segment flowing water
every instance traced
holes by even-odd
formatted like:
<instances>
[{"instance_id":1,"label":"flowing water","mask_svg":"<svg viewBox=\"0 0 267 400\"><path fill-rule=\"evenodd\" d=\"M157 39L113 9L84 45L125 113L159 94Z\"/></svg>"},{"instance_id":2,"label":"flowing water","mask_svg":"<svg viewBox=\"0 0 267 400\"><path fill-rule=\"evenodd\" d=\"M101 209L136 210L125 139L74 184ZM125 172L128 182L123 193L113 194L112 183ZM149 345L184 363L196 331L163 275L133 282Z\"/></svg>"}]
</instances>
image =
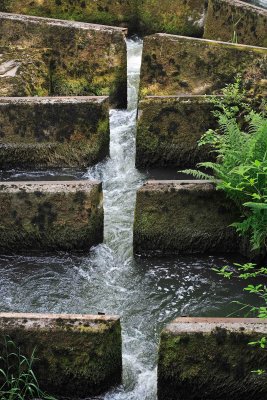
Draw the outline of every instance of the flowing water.
<instances>
[{"instance_id":1,"label":"flowing water","mask_svg":"<svg viewBox=\"0 0 267 400\"><path fill-rule=\"evenodd\" d=\"M230 300L245 300L242 283L237 280L226 281L215 274L210 268L215 265L220 266L233 261L217 257L134 257L132 246L132 230L136 191L147 177L136 170L134 165L135 147L136 111L142 44L141 40L127 40L128 52L128 85L129 105L128 110L112 110L110 114L111 132L111 157L86 172L69 170L61 171L60 176L57 171L35 172L11 171L3 175L1 179L86 179L95 178L103 180L105 217L105 237L104 244L99 245L86 255L77 255L62 253L16 256L0 256L0 311L37 312L91 313L103 312L120 315L122 319L123 341L123 385L98 398L102 400L156 400L156 365L159 334L162 328L175 317L187 314L193 316L226 316L237 307Z\"/></svg>"}]
</instances>

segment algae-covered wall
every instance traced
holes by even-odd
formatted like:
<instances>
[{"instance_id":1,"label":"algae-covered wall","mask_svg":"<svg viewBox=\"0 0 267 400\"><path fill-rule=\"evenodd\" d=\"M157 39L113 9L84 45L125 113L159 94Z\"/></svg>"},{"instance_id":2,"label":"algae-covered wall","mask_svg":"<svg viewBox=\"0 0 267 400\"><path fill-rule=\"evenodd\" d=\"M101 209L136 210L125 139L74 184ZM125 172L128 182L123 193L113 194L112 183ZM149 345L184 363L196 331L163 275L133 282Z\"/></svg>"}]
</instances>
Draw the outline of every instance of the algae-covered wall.
<instances>
[{"instance_id":1,"label":"algae-covered wall","mask_svg":"<svg viewBox=\"0 0 267 400\"><path fill-rule=\"evenodd\" d=\"M50 77L49 67L51 52L47 49L38 48L38 49L15 46L11 46L9 47L0 47L0 96L45 96L49 95L50 89Z\"/></svg>"},{"instance_id":2,"label":"algae-covered wall","mask_svg":"<svg viewBox=\"0 0 267 400\"><path fill-rule=\"evenodd\" d=\"M209 0L208 8L205 27L204 37L210 39L229 41L235 41L246 44L258 46L267 47L267 10L259 7L236 0Z\"/></svg>"},{"instance_id":3,"label":"algae-covered wall","mask_svg":"<svg viewBox=\"0 0 267 400\"><path fill-rule=\"evenodd\" d=\"M134 225L134 252L139 253L145 253L156 252L182 254L209 253L229 253L239 251L239 240L234 229L228 225L239 219L239 213L227 199L223 193L216 190L213 184L203 181L149 181L137 191Z\"/></svg>"},{"instance_id":4,"label":"algae-covered wall","mask_svg":"<svg viewBox=\"0 0 267 400\"><path fill-rule=\"evenodd\" d=\"M74 20L107 25L128 26L130 33L137 33L142 34L147 33L162 32L182 34L192 36L201 36L203 33L206 8L207 4L207 0L93 0L22 0L2 0L0 7L0 11L12 12L39 16Z\"/></svg>"},{"instance_id":5,"label":"algae-covered wall","mask_svg":"<svg viewBox=\"0 0 267 400\"><path fill-rule=\"evenodd\" d=\"M119 107L125 107L127 103L127 68L125 34L126 30L122 28L109 27L76 22L64 21L35 17L30 17L14 14L0 13L0 46L18 46L28 49L37 49L50 48L51 54L49 65L50 95L66 96L71 95L110 95L111 105Z\"/></svg>"},{"instance_id":6,"label":"algae-covered wall","mask_svg":"<svg viewBox=\"0 0 267 400\"><path fill-rule=\"evenodd\" d=\"M66 182L56 181L52 182L6 182L0 184L0 252L18 252L28 250L87 250L92 246L102 242L103 238L103 222L102 185L97 181L80 181Z\"/></svg>"},{"instance_id":7,"label":"algae-covered wall","mask_svg":"<svg viewBox=\"0 0 267 400\"><path fill-rule=\"evenodd\" d=\"M171 35L161 34L155 34L145 38L144 43L144 49L142 59L140 93L141 98L148 95L173 95L192 94L196 95L207 94L220 94L222 89L226 84L234 81L235 77L239 74L247 93L253 97L258 96L266 97L267 91L266 77L267 63L267 49L249 46Z\"/></svg>"},{"instance_id":8,"label":"algae-covered wall","mask_svg":"<svg viewBox=\"0 0 267 400\"><path fill-rule=\"evenodd\" d=\"M115 316L71 315L57 314L32 314L0 313L0 356L3 356L3 337L7 335L20 347L21 354L29 357L36 347L35 354L36 359L33 368L42 389L53 395L80 398L97 395L116 385L121 383L122 371L121 336L121 330L119 318ZM0 359L0 369L4 364ZM3 378L1 374L0 384ZM10 346L11 351L15 350Z\"/></svg>"},{"instance_id":9,"label":"algae-covered wall","mask_svg":"<svg viewBox=\"0 0 267 400\"><path fill-rule=\"evenodd\" d=\"M64 167L85 167L100 161L109 154L109 103L107 97L33 97L24 98L0 98L0 168L23 168Z\"/></svg>"},{"instance_id":10,"label":"algae-covered wall","mask_svg":"<svg viewBox=\"0 0 267 400\"><path fill-rule=\"evenodd\" d=\"M258 346L251 347L248 343L259 339L267 334L267 321L258 319L206 318L178 318L165 328L161 335L158 366L158 400L224 400L228 399L235 400L264 400L267 395L267 386L266 377L252 372L254 370L261 369L266 370L267 364L267 353Z\"/></svg>"},{"instance_id":11,"label":"algae-covered wall","mask_svg":"<svg viewBox=\"0 0 267 400\"><path fill-rule=\"evenodd\" d=\"M203 146L199 147L198 142L202 135L207 129L216 127L215 119L212 114L213 106L209 96L180 96L152 97L147 97L140 101L138 110L139 116L138 121L136 141L136 167L141 168L149 166L175 167L180 168L191 167L195 167L198 162L210 160L215 157L211 153L209 148Z\"/></svg>"}]
</instances>

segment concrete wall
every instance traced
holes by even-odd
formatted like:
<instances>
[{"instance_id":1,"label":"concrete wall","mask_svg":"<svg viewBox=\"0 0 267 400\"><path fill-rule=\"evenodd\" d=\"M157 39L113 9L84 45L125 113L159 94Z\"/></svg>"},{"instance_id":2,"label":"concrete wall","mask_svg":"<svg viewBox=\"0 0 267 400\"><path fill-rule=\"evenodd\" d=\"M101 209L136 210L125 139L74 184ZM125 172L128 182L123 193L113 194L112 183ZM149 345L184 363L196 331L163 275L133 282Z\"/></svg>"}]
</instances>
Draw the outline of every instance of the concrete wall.
<instances>
[{"instance_id":1,"label":"concrete wall","mask_svg":"<svg viewBox=\"0 0 267 400\"><path fill-rule=\"evenodd\" d=\"M0 47L18 46L27 50L49 48L52 53L49 63L49 77L50 87L49 94L61 96L72 95L110 95L112 106L125 107L127 98L127 78L125 29L105 26L35 17L31 17L15 14L0 13Z\"/></svg>"},{"instance_id":2,"label":"concrete wall","mask_svg":"<svg viewBox=\"0 0 267 400\"><path fill-rule=\"evenodd\" d=\"M220 94L222 89L228 83L233 82L238 73L242 79L242 82L248 94L254 97L260 96L265 97L267 93L266 79L267 57L267 49L249 46L199 39L163 34L155 34L145 38L141 72L141 80L140 93L141 97L149 95L175 95L192 94L196 95L207 94Z\"/></svg>"},{"instance_id":3,"label":"concrete wall","mask_svg":"<svg viewBox=\"0 0 267 400\"><path fill-rule=\"evenodd\" d=\"M36 347L35 356L39 359L32 365L41 388L49 393L57 396L84 397L101 393L116 385L121 383L122 369L121 336L120 319L116 316L109 316L50 314L34 314L0 313L0 357L4 335L9 335L16 345L20 347L22 354L29 357ZM3 366L0 360L0 368Z\"/></svg>"},{"instance_id":4,"label":"concrete wall","mask_svg":"<svg viewBox=\"0 0 267 400\"><path fill-rule=\"evenodd\" d=\"M259 339L267 334L267 320L232 318L177 318L164 329L161 335L158 366L158 400L224 400L228 399L235 400L263 400L267 395L267 384L265 374L259 376L251 371L261 369L266 370L267 360L267 352L259 347L251 347L248 343Z\"/></svg>"},{"instance_id":5,"label":"concrete wall","mask_svg":"<svg viewBox=\"0 0 267 400\"><path fill-rule=\"evenodd\" d=\"M210 253L224 253L239 252L239 240L233 228L228 226L239 219L239 213L225 197L223 193L216 190L213 184L206 181L147 181L137 192L134 226L134 253L151 253L156 252L180 254Z\"/></svg>"},{"instance_id":6,"label":"concrete wall","mask_svg":"<svg viewBox=\"0 0 267 400\"><path fill-rule=\"evenodd\" d=\"M27 97L23 98L0 98L0 168L16 168L69 167L84 167L94 164L109 155L109 103L107 97Z\"/></svg>"},{"instance_id":7,"label":"concrete wall","mask_svg":"<svg viewBox=\"0 0 267 400\"><path fill-rule=\"evenodd\" d=\"M3 11L57 18L68 19L93 23L98 23L108 25L127 26L131 33L147 33L162 32L182 34L192 36L199 36L203 33L206 4L206 0L93 0L74 1L64 0L59 0L55 1L47 0L2 0L0 7L0 11Z\"/></svg>"},{"instance_id":8,"label":"concrete wall","mask_svg":"<svg viewBox=\"0 0 267 400\"><path fill-rule=\"evenodd\" d=\"M147 97L139 103L138 115L139 113L136 141L136 167L143 168L149 166L175 167L180 168L195 167L198 162L211 160L214 156L211 155L210 149L204 146L199 147L198 142L204 132L210 128L215 128L216 124L215 119L212 114L213 106L208 96L168 96L160 97L157 96L153 97Z\"/></svg>"},{"instance_id":9,"label":"concrete wall","mask_svg":"<svg viewBox=\"0 0 267 400\"><path fill-rule=\"evenodd\" d=\"M267 10L238 0L209 0L208 9L206 20L204 38L227 41L232 41L234 40L241 43L258 46L267 47Z\"/></svg>"},{"instance_id":10,"label":"concrete wall","mask_svg":"<svg viewBox=\"0 0 267 400\"><path fill-rule=\"evenodd\" d=\"M80 181L66 182L55 181L53 182L9 182L0 184L0 252L18 252L27 250L88 250L91 246L103 242L103 224L102 185L97 181Z\"/></svg>"}]
</instances>

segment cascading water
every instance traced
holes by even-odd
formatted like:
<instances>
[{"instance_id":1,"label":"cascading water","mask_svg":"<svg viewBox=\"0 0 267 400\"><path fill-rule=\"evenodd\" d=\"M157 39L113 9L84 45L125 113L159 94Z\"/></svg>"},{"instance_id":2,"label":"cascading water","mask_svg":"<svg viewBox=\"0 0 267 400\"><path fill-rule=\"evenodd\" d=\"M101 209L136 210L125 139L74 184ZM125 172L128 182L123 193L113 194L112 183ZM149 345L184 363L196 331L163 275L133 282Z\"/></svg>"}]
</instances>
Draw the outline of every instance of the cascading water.
<instances>
[{"instance_id":1,"label":"cascading water","mask_svg":"<svg viewBox=\"0 0 267 400\"><path fill-rule=\"evenodd\" d=\"M20 256L0 256L0 311L34 312L95 313L100 311L110 314L117 314L122 317L123 349L123 385L96 399L104 400L156 400L156 364L158 340L161 329L170 321L182 314L209 316L224 316L234 309L235 305L229 305L230 300L240 300L245 301L241 283L237 280L226 281L212 272L211 266L223 266L227 260L216 257L180 257L134 258L132 247L132 229L136 191L146 177L134 168L135 145L136 112L142 45L141 40L128 40L128 85L129 105L128 110L112 110L110 114L111 134L111 158L88 170L83 179L97 178L103 181L105 217L105 239L104 244L97 246L87 255L80 256L66 253ZM53 171L29 173L13 171L5 176L9 179L52 179L61 179L65 177L81 177L81 172L63 171L60 176Z\"/></svg>"}]
</instances>

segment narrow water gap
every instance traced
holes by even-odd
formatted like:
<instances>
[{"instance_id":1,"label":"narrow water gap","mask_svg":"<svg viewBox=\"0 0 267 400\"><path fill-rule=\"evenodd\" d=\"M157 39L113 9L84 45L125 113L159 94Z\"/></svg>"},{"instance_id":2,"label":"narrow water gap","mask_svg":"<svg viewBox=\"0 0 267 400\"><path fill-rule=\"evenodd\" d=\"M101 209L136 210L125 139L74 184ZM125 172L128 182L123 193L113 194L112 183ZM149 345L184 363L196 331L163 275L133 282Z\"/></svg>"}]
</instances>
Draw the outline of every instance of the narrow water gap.
<instances>
[{"instance_id":1,"label":"narrow water gap","mask_svg":"<svg viewBox=\"0 0 267 400\"><path fill-rule=\"evenodd\" d=\"M128 110L111 110L110 115L111 133L110 158L91 168L85 173L81 171L66 170L59 173L55 171L43 171L31 173L20 171L11 171L6 175L6 179L91 179L91 178L103 180L105 217L105 243L94 247L88 255L76 255L69 253L62 253L16 256L0 256L0 311L12 312L86 313L91 314L102 312L121 315L123 340L123 385L106 394L93 399L104 400L156 400L156 374L157 352L160 331L169 322L179 315L202 316L226 316L236 308L232 300L249 301L243 291L243 283L235 279L228 281L218 276L211 270L211 266L222 266L234 260L221 257L134 257L132 245L134 208L137 188L146 180L147 176L137 171L134 164L137 102L142 46L142 41L128 39L127 43L128 49L128 83L129 105Z\"/></svg>"}]
</instances>

